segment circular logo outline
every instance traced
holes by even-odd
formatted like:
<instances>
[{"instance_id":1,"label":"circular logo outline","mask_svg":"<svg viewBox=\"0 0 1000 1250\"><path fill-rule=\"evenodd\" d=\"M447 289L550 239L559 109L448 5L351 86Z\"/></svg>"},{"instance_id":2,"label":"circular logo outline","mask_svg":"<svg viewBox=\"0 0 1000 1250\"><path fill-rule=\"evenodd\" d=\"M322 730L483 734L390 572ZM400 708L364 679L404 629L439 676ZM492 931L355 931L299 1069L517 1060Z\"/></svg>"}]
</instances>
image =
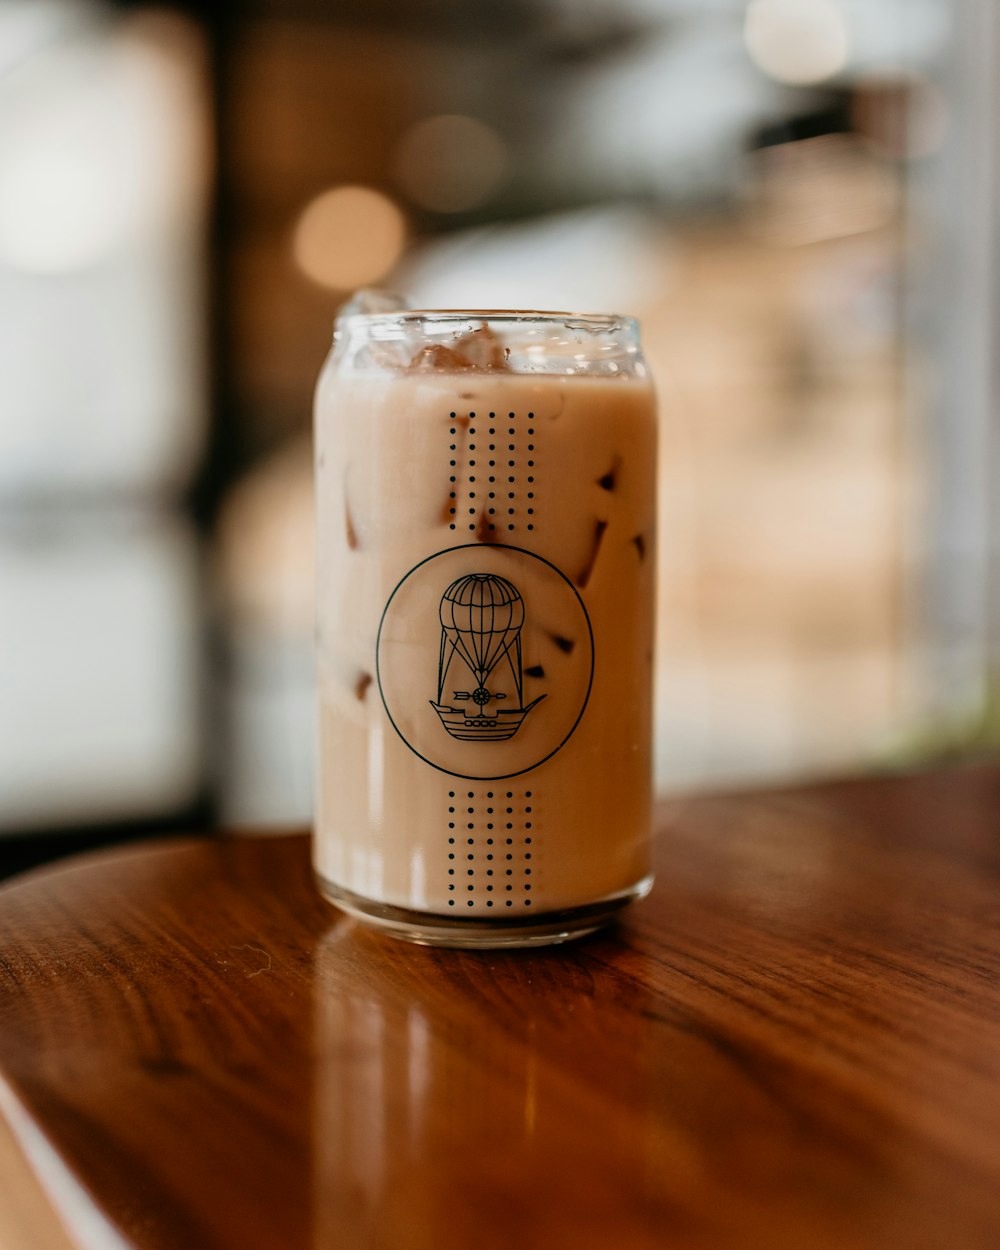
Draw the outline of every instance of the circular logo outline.
<instances>
[{"instance_id":1,"label":"circular logo outline","mask_svg":"<svg viewBox=\"0 0 1000 1250\"><path fill-rule=\"evenodd\" d=\"M398 737L410 751L429 766L442 773L467 780L498 781L522 775L544 764L563 748L575 732L588 705L593 683L596 656L593 631L589 615L581 595L570 579L555 564L534 552L519 547L498 543L486 545L474 543L462 544L433 553L411 567L397 583L390 594L381 614L375 649L375 669L380 698L385 713ZM382 686L380 660L381 638L387 614L394 598L405 582L423 566L440 557L464 550L512 552L529 557L547 566L569 587L578 602L587 626L590 651L590 662L587 688L578 714L571 727L559 743L547 754L526 767L508 773L486 776L456 772L434 763L413 746L398 727L390 711Z\"/></svg>"}]
</instances>

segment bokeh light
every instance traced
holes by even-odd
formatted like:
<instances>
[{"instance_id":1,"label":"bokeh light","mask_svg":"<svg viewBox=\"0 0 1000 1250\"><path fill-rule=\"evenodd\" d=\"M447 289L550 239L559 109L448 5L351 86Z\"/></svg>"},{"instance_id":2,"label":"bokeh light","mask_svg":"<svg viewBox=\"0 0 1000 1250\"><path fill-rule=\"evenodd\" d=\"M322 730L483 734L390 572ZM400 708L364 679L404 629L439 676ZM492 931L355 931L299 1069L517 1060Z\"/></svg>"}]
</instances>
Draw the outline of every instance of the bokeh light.
<instances>
[{"instance_id":1,"label":"bokeh light","mask_svg":"<svg viewBox=\"0 0 1000 1250\"><path fill-rule=\"evenodd\" d=\"M297 264L306 275L320 285L344 291L379 281L386 276L400 258L406 240L406 221L400 209L385 195L368 187L348 185L326 190L307 205L296 223L293 241L293 253Z\"/></svg>"},{"instance_id":2,"label":"bokeh light","mask_svg":"<svg viewBox=\"0 0 1000 1250\"><path fill-rule=\"evenodd\" d=\"M422 207L441 213L462 212L480 206L493 197L504 181L508 165L506 143L493 127L473 117L456 114L444 114L423 119L407 130L400 141L395 156L395 171L399 184L411 200Z\"/></svg>"},{"instance_id":3,"label":"bokeh light","mask_svg":"<svg viewBox=\"0 0 1000 1250\"><path fill-rule=\"evenodd\" d=\"M793 85L808 85L823 81L844 70L848 60L849 40L845 14L836 0L752 0L747 8L744 33L747 49L755 64L766 74L777 81Z\"/></svg>"}]
</instances>

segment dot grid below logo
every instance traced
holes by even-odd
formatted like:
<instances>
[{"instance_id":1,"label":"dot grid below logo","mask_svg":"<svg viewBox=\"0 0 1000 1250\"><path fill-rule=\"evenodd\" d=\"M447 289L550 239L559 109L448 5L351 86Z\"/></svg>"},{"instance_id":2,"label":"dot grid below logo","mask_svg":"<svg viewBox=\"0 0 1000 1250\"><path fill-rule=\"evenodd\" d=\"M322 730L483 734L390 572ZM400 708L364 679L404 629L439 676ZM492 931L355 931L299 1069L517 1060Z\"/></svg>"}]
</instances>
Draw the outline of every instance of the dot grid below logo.
<instances>
[{"instance_id":1,"label":"dot grid below logo","mask_svg":"<svg viewBox=\"0 0 1000 1250\"><path fill-rule=\"evenodd\" d=\"M448 793L448 831L447 846L449 907L490 911L532 907L534 900L531 892L537 888L537 850L533 791L493 790L482 792L453 790Z\"/></svg>"}]
</instances>

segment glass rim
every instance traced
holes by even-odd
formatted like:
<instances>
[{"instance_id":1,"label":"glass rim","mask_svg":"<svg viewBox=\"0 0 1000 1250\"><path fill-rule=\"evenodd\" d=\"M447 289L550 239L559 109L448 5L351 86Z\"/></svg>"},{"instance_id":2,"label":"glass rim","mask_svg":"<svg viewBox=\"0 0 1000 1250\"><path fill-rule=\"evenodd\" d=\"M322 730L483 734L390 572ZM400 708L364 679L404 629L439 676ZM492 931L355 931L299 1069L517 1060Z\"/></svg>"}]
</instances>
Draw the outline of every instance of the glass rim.
<instances>
[{"instance_id":1,"label":"glass rim","mask_svg":"<svg viewBox=\"0 0 1000 1250\"><path fill-rule=\"evenodd\" d=\"M551 310L506 309L421 309L417 308L340 314L336 317L335 325L349 327L404 325L408 323L424 323L445 325L471 322L558 325L574 329L610 332L621 330L638 333L638 321L635 317L616 313L591 313Z\"/></svg>"}]
</instances>

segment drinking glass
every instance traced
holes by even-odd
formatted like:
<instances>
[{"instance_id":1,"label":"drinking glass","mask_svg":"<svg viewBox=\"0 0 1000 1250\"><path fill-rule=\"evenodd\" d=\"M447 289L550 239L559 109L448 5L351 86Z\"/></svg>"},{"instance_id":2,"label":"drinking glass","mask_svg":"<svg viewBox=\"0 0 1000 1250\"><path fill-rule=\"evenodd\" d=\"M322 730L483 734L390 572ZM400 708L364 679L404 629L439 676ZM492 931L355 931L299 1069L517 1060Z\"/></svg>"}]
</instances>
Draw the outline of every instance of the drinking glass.
<instances>
[{"instance_id":1,"label":"drinking glass","mask_svg":"<svg viewBox=\"0 0 1000 1250\"><path fill-rule=\"evenodd\" d=\"M450 946L520 946L559 941L591 931L650 888L652 665L655 561L655 399L634 320L618 316L539 312L395 311L342 315L316 393L319 741L314 863L321 890L339 906L372 925L413 941Z\"/></svg>"}]
</instances>

